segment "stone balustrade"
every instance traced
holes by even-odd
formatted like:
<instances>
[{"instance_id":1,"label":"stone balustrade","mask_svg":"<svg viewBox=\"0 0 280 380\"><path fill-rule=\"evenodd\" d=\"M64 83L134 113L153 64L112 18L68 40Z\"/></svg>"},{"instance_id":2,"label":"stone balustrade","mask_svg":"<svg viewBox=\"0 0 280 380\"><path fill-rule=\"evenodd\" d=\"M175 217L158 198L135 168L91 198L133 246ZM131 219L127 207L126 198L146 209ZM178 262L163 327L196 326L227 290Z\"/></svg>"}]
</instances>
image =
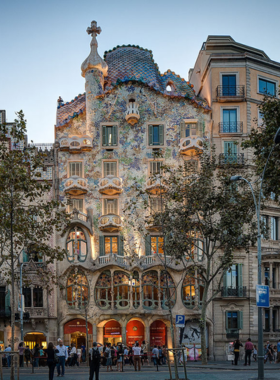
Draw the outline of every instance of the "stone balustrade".
<instances>
[{"instance_id":1,"label":"stone balustrade","mask_svg":"<svg viewBox=\"0 0 280 380\"><path fill-rule=\"evenodd\" d=\"M103 194L110 195L114 195L122 193L122 179L112 175L109 175L105 177L100 179L99 182L99 192Z\"/></svg>"},{"instance_id":2,"label":"stone balustrade","mask_svg":"<svg viewBox=\"0 0 280 380\"><path fill-rule=\"evenodd\" d=\"M65 193L76 196L77 195L82 195L87 193L88 191L88 183L87 179L79 177L80 176L72 176L65 180L64 183L64 189Z\"/></svg>"},{"instance_id":3,"label":"stone balustrade","mask_svg":"<svg viewBox=\"0 0 280 380\"><path fill-rule=\"evenodd\" d=\"M102 231L113 232L121 230L122 226L122 222L120 217L118 215L112 214L108 214L100 217L99 222L99 229Z\"/></svg>"},{"instance_id":4,"label":"stone balustrade","mask_svg":"<svg viewBox=\"0 0 280 380\"><path fill-rule=\"evenodd\" d=\"M202 153L203 149L203 144L204 140L202 137L198 136L188 136L190 137L181 138L180 140L179 149L180 153L186 155L191 156L196 155Z\"/></svg>"},{"instance_id":5,"label":"stone balustrade","mask_svg":"<svg viewBox=\"0 0 280 380\"><path fill-rule=\"evenodd\" d=\"M69 153L79 153L82 151L88 151L92 150L92 138L86 135L82 136L62 137L59 141L59 147L61 151L69 151Z\"/></svg>"}]
</instances>

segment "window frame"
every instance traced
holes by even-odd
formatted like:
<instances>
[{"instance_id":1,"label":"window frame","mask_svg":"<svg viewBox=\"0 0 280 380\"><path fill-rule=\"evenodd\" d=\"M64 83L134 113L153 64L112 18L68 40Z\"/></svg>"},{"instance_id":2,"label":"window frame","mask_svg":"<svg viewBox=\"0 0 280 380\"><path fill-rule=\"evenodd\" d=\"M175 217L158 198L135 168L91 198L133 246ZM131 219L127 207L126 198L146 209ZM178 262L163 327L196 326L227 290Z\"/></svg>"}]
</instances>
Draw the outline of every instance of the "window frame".
<instances>
[{"instance_id":1,"label":"window frame","mask_svg":"<svg viewBox=\"0 0 280 380\"><path fill-rule=\"evenodd\" d=\"M78 262L81 263L81 262L85 262L87 258L89 252L88 241L86 233L82 228L78 226L73 226L68 232L66 240L66 244L67 258L68 262L72 263L75 259L74 244L75 241L77 236L77 232L81 231L84 235L85 239L79 238L76 240L80 242L79 246L79 250L81 253L81 248L82 246L81 242L84 242L86 245L86 254L84 255L79 254L78 258ZM72 254L69 254L68 243L69 245L72 241ZM75 238L68 238L71 233L71 232L75 232Z\"/></svg>"},{"instance_id":2,"label":"window frame","mask_svg":"<svg viewBox=\"0 0 280 380\"><path fill-rule=\"evenodd\" d=\"M68 166L67 165L68 178L69 178L73 176L78 176L75 174L71 174L71 170L70 168L71 164L77 163L81 164L81 175L78 175L79 178L84 178L84 162L81 160L76 160L72 159L74 160L68 160L67 164Z\"/></svg>"},{"instance_id":3,"label":"window frame","mask_svg":"<svg viewBox=\"0 0 280 380\"><path fill-rule=\"evenodd\" d=\"M164 122L160 122L156 121L154 122L150 122L146 124L146 136L147 134L146 140L147 148L150 149L158 149L166 147L166 123ZM162 125L163 127L163 143L158 145L150 145L149 142L149 136L150 126L159 126Z\"/></svg>"},{"instance_id":4,"label":"window frame","mask_svg":"<svg viewBox=\"0 0 280 380\"><path fill-rule=\"evenodd\" d=\"M109 122L107 123L101 123L100 126L100 148L103 149L115 149L119 148L119 123L115 122ZM104 145L103 142L103 127L116 127L116 145Z\"/></svg>"},{"instance_id":5,"label":"window frame","mask_svg":"<svg viewBox=\"0 0 280 380\"><path fill-rule=\"evenodd\" d=\"M119 198L114 197L116 198L105 197L107 198L102 198L103 202L102 201L103 214L101 215L119 215ZM114 201L116 204L116 213L108 213L106 202L108 202L109 201Z\"/></svg>"},{"instance_id":6,"label":"window frame","mask_svg":"<svg viewBox=\"0 0 280 380\"><path fill-rule=\"evenodd\" d=\"M114 254L118 255L119 253L119 240L120 236L118 235L104 235L104 256L108 256ZM109 238L110 240L110 252L108 253L106 253L106 238ZM113 252L112 248L114 243L112 241L113 238L117 238L116 242L117 246L116 253Z\"/></svg>"},{"instance_id":7,"label":"window frame","mask_svg":"<svg viewBox=\"0 0 280 380\"><path fill-rule=\"evenodd\" d=\"M25 300L25 307L28 308L36 308L40 309L44 308L44 290L42 287L38 286L34 287L33 286L31 287L23 287L23 293ZM42 306L34 306L34 301L36 292L33 291L36 289L40 289L42 296ZM27 296L26 298L26 293L27 289L29 292L27 293L30 293L30 306L26 306L26 302Z\"/></svg>"},{"instance_id":8,"label":"window frame","mask_svg":"<svg viewBox=\"0 0 280 380\"><path fill-rule=\"evenodd\" d=\"M105 159L103 160L102 161L102 178L106 178L105 169L105 167L104 167L106 163L115 163L116 165L116 174L113 176L118 177L119 175L119 169L118 160L115 160Z\"/></svg>"},{"instance_id":9,"label":"window frame","mask_svg":"<svg viewBox=\"0 0 280 380\"><path fill-rule=\"evenodd\" d=\"M90 291L88 279L86 275L86 274L81 271L78 270L77 274L73 271L70 272L66 282L66 302L69 308L74 309L76 308L74 303L78 302L79 294L80 296L81 294L83 299L84 287L88 290L85 293L84 298L83 300L82 298L81 306L85 308L86 301L88 304L90 296ZM85 281L79 283L75 280L75 275L80 276L85 278ZM68 284L68 282L71 276L73 275L74 279L72 284ZM68 299L68 290L68 289L72 288L71 289L69 293L71 293L71 300ZM76 296L74 298L74 288L76 288L77 292Z\"/></svg>"},{"instance_id":10,"label":"window frame","mask_svg":"<svg viewBox=\"0 0 280 380\"><path fill-rule=\"evenodd\" d=\"M81 209L77 208L78 211L83 212L84 212L84 199L82 198L71 198L72 201L80 201L82 202L82 207ZM72 213L75 208L74 206L74 202L73 202L73 206L69 205L68 206L69 213ZM71 209L72 206L72 211Z\"/></svg>"},{"instance_id":11,"label":"window frame","mask_svg":"<svg viewBox=\"0 0 280 380\"><path fill-rule=\"evenodd\" d=\"M278 98L278 92L277 90L279 85L279 81L275 79L270 78L260 75L258 75L257 78L257 92L258 94L263 96L264 95L273 96L277 98ZM260 80L267 81L265 82L273 83L275 86L275 93L274 95L268 94L265 93L260 91Z\"/></svg>"}]
</instances>

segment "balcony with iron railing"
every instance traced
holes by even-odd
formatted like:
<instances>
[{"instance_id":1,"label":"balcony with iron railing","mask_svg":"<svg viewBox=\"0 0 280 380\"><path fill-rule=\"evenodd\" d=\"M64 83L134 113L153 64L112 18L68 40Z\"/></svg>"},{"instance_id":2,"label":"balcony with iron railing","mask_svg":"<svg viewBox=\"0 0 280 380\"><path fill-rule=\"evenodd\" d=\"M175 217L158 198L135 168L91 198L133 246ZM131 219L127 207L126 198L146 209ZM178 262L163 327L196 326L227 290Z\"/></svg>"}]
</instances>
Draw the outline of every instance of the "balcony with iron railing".
<instances>
[{"instance_id":1,"label":"balcony with iron railing","mask_svg":"<svg viewBox=\"0 0 280 380\"><path fill-rule=\"evenodd\" d=\"M220 122L219 125L219 133L222 134L242 134L243 132L243 122L241 121L233 121L231 122Z\"/></svg>"},{"instance_id":2,"label":"balcony with iron railing","mask_svg":"<svg viewBox=\"0 0 280 380\"><path fill-rule=\"evenodd\" d=\"M115 214L106 214L108 215L104 215L99 218L99 228L101 231L112 232L116 232L121 230L122 228L122 222L120 216L119 216Z\"/></svg>"},{"instance_id":3,"label":"balcony with iron railing","mask_svg":"<svg viewBox=\"0 0 280 380\"><path fill-rule=\"evenodd\" d=\"M242 166L245 164L244 155L243 153L238 154L234 153L222 153L220 154L219 155L219 166L230 165L238 165Z\"/></svg>"},{"instance_id":4,"label":"balcony with iron railing","mask_svg":"<svg viewBox=\"0 0 280 380\"><path fill-rule=\"evenodd\" d=\"M245 99L245 87L242 85L231 85L227 86L219 85L216 90L217 100L219 102L231 102L244 101Z\"/></svg>"},{"instance_id":5,"label":"balcony with iron railing","mask_svg":"<svg viewBox=\"0 0 280 380\"><path fill-rule=\"evenodd\" d=\"M88 192L88 188L87 179L74 175L69 178L65 180L64 185L64 190L66 194L69 194L74 196L86 194Z\"/></svg>"},{"instance_id":6,"label":"balcony with iron railing","mask_svg":"<svg viewBox=\"0 0 280 380\"><path fill-rule=\"evenodd\" d=\"M100 179L99 182L99 192L103 194L110 195L114 195L122 193L122 179L117 177L113 175L109 175L105 177Z\"/></svg>"},{"instance_id":7,"label":"balcony with iron railing","mask_svg":"<svg viewBox=\"0 0 280 380\"><path fill-rule=\"evenodd\" d=\"M246 286L237 286L233 287L230 286L226 287L222 287L221 290L221 296L224 297L231 297L240 298L238 297L245 298L247 295L247 290Z\"/></svg>"}]
</instances>

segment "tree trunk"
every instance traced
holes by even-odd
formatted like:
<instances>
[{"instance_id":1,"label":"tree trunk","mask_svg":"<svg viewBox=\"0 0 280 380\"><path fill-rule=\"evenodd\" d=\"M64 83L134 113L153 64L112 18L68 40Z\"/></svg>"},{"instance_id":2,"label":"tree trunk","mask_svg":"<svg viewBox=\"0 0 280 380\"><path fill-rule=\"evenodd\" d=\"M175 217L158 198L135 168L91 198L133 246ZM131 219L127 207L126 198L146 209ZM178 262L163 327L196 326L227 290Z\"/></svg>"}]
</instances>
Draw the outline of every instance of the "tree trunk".
<instances>
[{"instance_id":1,"label":"tree trunk","mask_svg":"<svg viewBox=\"0 0 280 380\"><path fill-rule=\"evenodd\" d=\"M207 356L206 337L206 313L207 307L206 302L203 302L202 306L200 323L201 341L202 362L202 364L207 364Z\"/></svg>"},{"instance_id":2,"label":"tree trunk","mask_svg":"<svg viewBox=\"0 0 280 380\"><path fill-rule=\"evenodd\" d=\"M170 325L170 329L172 341L172 348L176 348L175 341L174 328L173 323L173 319L171 309L169 305ZM175 380L177 380L179 379L178 372L178 368L176 358L176 350L174 354L173 352L174 358L174 364ZM169 303L170 305L170 302Z\"/></svg>"},{"instance_id":3,"label":"tree trunk","mask_svg":"<svg viewBox=\"0 0 280 380\"><path fill-rule=\"evenodd\" d=\"M11 190L11 202L10 219L11 223L10 232L10 246L11 252L10 250L11 264L11 350L15 352L14 338L15 340L15 310L14 306L15 302L15 291L14 280L15 282L14 275L14 256L13 235L13 220L14 216L13 193L13 187ZM11 380L14 380L14 360L15 356L12 356L11 361Z\"/></svg>"}]
</instances>

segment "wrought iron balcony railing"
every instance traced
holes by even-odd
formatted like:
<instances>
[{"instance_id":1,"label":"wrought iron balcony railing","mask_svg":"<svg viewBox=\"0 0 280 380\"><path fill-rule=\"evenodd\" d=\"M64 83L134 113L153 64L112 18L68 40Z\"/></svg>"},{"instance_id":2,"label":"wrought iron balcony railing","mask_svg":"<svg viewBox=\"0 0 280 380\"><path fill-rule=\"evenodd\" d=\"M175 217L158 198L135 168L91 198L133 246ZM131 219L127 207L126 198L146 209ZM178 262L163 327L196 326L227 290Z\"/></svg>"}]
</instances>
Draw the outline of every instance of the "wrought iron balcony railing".
<instances>
[{"instance_id":1,"label":"wrought iron balcony railing","mask_svg":"<svg viewBox=\"0 0 280 380\"><path fill-rule=\"evenodd\" d=\"M219 129L220 133L243 133L243 122L241 121L234 121L230 122L220 122L219 125Z\"/></svg>"},{"instance_id":2,"label":"wrought iron balcony railing","mask_svg":"<svg viewBox=\"0 0 280 380\"><path fill-rule=\"evenodd\" d=\"M220 85L218 86L217 87L217 98L231 98L231 97L236 99L237 98L244 98L245 96L245 87L242 85L232 85L226 86Z\"/></svg>"},{"instance_id":3,"label":"wrought iron balcony railing","mask_svg":"<svg viewBox=\"0 0 280 380\"><path fill-rule=\"evenodd\" d=\"M228 165L226 164L235 165L244 165L244 155L243 153L239 154L229 153L221 153L223 154L219 154L219 165Z\"/></svg>"},{"instance_id":4,"label":"wrought iron balcony railing","mask_svg":"<svg viewBox=\"0 0 280 380\"><path fill-rule=\"evenodd\" d=\"M228 331L226 335L227 339L233 339L231 340L239 339L239 330L236 330L232 331Z\"/></svg>"},{"instance_id":5,"label":"wrought iron balcony railing","mask_svg":"<svg viewBox=\"0 0 280 380\"><path fill-rule=\"evenodd\" d=\"M221 289L221 293L222 297L246 297L247 292L247 288L244 286L237 286L235 287L222 287Z\"/></svg>"}]
</instances>

